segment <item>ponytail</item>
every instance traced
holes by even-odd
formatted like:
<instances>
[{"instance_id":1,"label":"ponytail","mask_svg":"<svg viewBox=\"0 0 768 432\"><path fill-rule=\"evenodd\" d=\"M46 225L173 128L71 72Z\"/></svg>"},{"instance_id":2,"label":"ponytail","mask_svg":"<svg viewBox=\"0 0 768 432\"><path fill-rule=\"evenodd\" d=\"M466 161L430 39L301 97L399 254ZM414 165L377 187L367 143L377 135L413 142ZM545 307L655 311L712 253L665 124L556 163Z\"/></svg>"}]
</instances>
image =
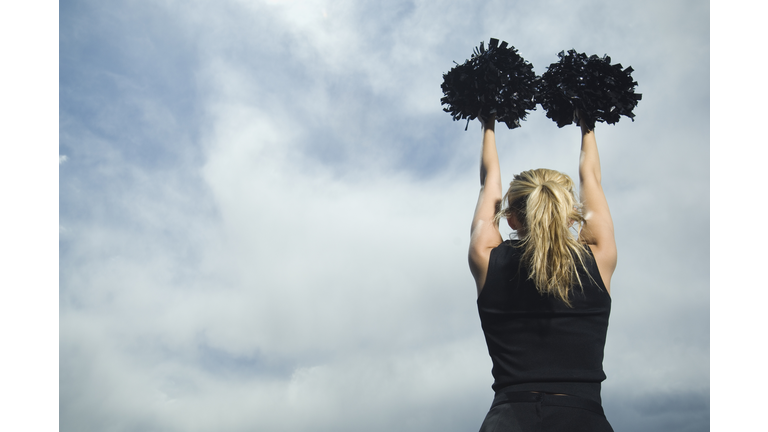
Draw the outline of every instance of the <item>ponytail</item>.
<instances>
[{"instance_id":1,"label":"ponytail","mask_svg":"<svg viewBox=\"0 0 768 432\"><path fill-rule=\"evenodd\" d=\"M523 250L522 259L529 271L528 278L533 280L539 292L556 296L570 307L570 291L577 282L581 288L582 284L578 271L578 265L584 268L584 260L587 254L586 246L578 241L577 237L571 231L571 225L577 225L577 233L585 221L581 212L581 207L575 197L572 180L567 175L553 170L539 169L524 172L515 176L504 198L506 207L496 215L496 221L514 215L522 226L518 232Z\"/></svg>"}]
</instances>

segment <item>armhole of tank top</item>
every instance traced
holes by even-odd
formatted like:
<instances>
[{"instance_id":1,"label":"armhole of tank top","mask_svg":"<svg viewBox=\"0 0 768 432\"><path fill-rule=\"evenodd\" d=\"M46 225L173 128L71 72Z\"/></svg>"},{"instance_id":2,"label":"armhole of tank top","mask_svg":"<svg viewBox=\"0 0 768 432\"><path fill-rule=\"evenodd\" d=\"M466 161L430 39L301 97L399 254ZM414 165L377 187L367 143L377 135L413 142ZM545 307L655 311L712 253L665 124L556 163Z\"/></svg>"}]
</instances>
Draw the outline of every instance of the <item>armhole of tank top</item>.
<instances>
[{"instance_id":1,"label":"armhole of tank top","mask_svg":"<svg viewBox=\"0 0 768 432\"><path fill-rule=\"evenodd\" d=\"M487 290L487 288L491 279L491 270L496 266L494 266L496 259L497 254L498 256L498 249L504 244L503 242L496 247L492 249L489 257L488 266L486 273L486 277L485 282L477 298L478 303L480 299Z\"/></svg>"},{"instance_id":2,"label":"armhole of tank top","mask_svg":"<svg viewBox=\"0 0 768 432\"><path fill-rule=\"evenodd\" d=\"M591 259L590 264L590 269L588 269L588 273L597 283L600 289L605 292L611 297L606 288L601 274L595 258L594 253L591 248L592 245L586 244Z\"/></svg>"}]
</instances>

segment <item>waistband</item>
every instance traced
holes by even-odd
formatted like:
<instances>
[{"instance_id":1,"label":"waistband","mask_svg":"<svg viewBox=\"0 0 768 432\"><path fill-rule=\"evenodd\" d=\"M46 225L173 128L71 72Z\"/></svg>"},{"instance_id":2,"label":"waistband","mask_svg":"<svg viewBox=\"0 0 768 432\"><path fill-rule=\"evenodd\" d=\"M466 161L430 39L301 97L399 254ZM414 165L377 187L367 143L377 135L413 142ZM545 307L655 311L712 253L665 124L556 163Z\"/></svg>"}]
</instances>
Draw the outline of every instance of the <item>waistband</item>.
<instances>
[{"instance_id":1,"label":"waistband","mask_svg":"<svg viewBox=\"0 0 768 432\"><path fill-rule=\"evenodd\" d=\"M526 391L507 392L497 393L493 401L491 408L501 404L519 402L532 402L547 406L558 406L578 408L588 410L604 416L604 412L601 404L592 400L576 396L568 395L555 395L546 393Z\"/></svg>"},{"instance_id":2,"label":"waistband","mask_svg":"<svg viewBox=\"0 0 768 432\"><path fill-rule=\"evenodd\" d=\"M601 383L569 382L531 382L529 383L519 383L506 386L502 388L494 388L496 393L523 392L539 392L553 394L565 394L579 397L591 400L598 404L602 404L601 395Z\"/></svg>"}]
</instances>

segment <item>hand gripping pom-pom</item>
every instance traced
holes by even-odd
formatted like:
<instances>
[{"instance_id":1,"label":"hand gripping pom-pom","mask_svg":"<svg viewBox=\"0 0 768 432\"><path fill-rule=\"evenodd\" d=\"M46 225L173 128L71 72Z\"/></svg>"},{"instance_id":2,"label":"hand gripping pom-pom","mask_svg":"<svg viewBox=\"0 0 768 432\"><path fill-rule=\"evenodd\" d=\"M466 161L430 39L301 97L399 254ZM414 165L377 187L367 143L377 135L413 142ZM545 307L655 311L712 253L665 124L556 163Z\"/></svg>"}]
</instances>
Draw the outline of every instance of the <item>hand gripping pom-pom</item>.
<instances>
[{"instance_id":1,"label":"hand gripping pom-pom","mask_svg":"<svg viewBox=\"0 0 768 432\"><path fill-rule=\"evenodd\" d=\"M631 78L632 68L623 69L621 64L610 65L610 56L599 57L594 55L588 57L583 53L578 53L570 49L566 55L563 51L558 54L559 62L551 64L541 78L537 101L546 112L547 116L556 122L559 127L578 122L573 114L578 111L585 119L589 130L593 130L596 122L617 123L621 115L628 117L634 121L633 109L643 95L633 92L637 83Z\"/></svg>"},{"instance_id":2,"label":"hand gripping pom-pom","mask_svg":"<svg viewBox=\"0 0 768 432\"><path fill-rule=\"evenodd\" d=\"M524 120L528 111L535 109L538 79L533 70L533 66L518 55L516 49L503 41L499 44L498 39L491 38L486 50L483 41L466 62L453 68L443 76L444 80L441 86L445 97L441 98L442 105L447 105L443 110L451 114L454 120L467 119L467 124L475 118L488 119L495 115L497 121L505 123L510 130L520 126L520 120Z\"/></svg>"}]
</instances>

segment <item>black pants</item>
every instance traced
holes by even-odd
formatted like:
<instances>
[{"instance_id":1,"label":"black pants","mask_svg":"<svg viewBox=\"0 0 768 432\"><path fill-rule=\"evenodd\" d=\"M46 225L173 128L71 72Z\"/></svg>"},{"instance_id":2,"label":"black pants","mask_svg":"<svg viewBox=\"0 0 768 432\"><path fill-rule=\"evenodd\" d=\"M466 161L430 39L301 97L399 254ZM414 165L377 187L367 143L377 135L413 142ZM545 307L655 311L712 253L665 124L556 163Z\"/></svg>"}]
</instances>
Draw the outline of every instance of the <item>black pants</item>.
<instances>
[{"instance_id":1,"label":"black pants","mask_svg":"<svg viewBox=\"0 0 768 432\"><path fill-rule=\"evenodd\" d=\"M481 427L479 432L545 432L549 431L568 432L614 432L607 420L599 403L588 399L574 396L562 396L533 392L511 392L497 394L489 411Z\"/></svg>"}]
</instances>

